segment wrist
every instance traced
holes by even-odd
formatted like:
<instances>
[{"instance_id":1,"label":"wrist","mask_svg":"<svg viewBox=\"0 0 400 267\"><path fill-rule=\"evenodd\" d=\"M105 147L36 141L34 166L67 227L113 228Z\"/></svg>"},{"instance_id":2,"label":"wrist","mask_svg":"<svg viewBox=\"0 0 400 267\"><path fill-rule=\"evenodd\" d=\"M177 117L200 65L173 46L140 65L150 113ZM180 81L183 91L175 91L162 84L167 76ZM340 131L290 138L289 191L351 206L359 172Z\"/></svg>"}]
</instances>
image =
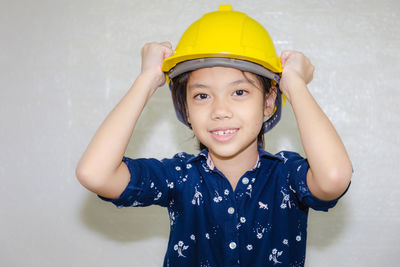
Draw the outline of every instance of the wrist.
<instances>
[{"instance_id":1,"label":"wrist","mask_svg":"<svg viewBox=\"0 0 400 267\"><path fill-rule=\"evenodd\" d=\"M139 75L137 79L141 80L146 86L149 90L153 92L154 91L158 88L162 86L165 82L165 77L164 73L159 70L148 69L143 71L139 74Z\"/></svg>"},{"instance_id":2,"label":"wrist","mask_svg":"<svg viewBox=\"0 0 400 267\"><path fill-rule=\"evenodd\" d=\"M137 98L142 98L143 96L146 100L146 102L148 101L157 89L159 87L156 81L156 77L150 73L146 72L141 72L137 77L131 87L129 91L132 92L134 91Z\"/></svg>"},{"instance_id":3,"label":"wrist","mask_svg":"<svg viewBox=\"0 0 400 267\"><path fill-rule=\"evenodd\" d=\"M287 78L281 79L280 86L280 88L285 95L290 104L291 102L294 96L298 91L302 91L304 89L308 90L307 89L307 85L305 81L300 77L296 75Z\"/></svg>"}]
</instances>

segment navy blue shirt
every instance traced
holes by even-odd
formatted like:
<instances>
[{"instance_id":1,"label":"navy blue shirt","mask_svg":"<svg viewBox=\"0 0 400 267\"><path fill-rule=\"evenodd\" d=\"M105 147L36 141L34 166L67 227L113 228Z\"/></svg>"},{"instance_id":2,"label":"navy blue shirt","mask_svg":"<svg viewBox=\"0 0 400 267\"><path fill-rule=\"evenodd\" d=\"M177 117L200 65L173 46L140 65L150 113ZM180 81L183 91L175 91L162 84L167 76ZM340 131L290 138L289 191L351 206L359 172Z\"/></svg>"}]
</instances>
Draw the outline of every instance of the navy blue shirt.
<instances>
[{"instance_id":1,"label":"navy blue shirt","mask_svg":"<svg viewBox=\"0 0 400 267\"><path fill-rule=\"evenodd\" d=\"M228 180L218 169L214 168L206 150L195 156L180 152L171 159L131 159L124 156L123 160L127 165L131 174L131 179L127 187L118 199L112 200L101 198L114 203L117 207L130 206L146 206L154 204L168 208L170 220L170 236L163 266L219 266L304 266L305 258L308 208L326 211L335 205L337 201L321 201L311 194L306 183L306 174L309 167L307 160L296 153L283 151L274 155L259 149L259 159L255 167L244 174L240 179L234 192Z\"/></svg>"}]
</instances>

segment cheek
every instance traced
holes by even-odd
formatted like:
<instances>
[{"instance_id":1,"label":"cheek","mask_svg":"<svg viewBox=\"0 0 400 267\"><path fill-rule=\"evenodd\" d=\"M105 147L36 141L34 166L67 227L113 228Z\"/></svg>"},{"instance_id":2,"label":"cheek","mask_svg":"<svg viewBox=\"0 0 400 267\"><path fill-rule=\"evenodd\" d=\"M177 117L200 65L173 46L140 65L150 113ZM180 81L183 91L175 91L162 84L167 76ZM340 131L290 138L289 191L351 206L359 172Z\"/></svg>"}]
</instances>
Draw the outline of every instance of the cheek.
<instances>
[{"instance_id":1,"label":"cheek","mask_svg":"<svg viewBox=\"0 0 400 267\"><path fill-rule=\"evenodd\" d=\"M193 116L195 116L192 114L196 114L193 111L193 109L190 104L187 103L185 109L186 115L190 123L190 119L191 121Z\"/></svg>"},{"instance_id":2,"label":"cheek","mask_svg":"<svg viewBox=\"0 0 400 267\"><path fill-rule=\"evenodd\" d=\"M264 118L264 107L262 103L254 103L251 105L247 106L247 108L242 109L243 115L244 116L248 118L249 123L262 123Z\"/></svg>"},{"instance_id":3,"label":"cheek","mask_svg":"<svg viewBox=\"0 0 400 267\"><path fill-rule=\"evenodd\" d=\"M257 136L260 131L264 121L264 117L259 115L258 113L257 117L256 115L252 121L253 127L253 133Z\"/></svg>"},{"instance_id":4,"label":"cheek","mask_svg":"<svg viewBox=\"0 0 400 267\"><path fill-rule=\"evenodd\" d=\"M193 120L197 113L195 109L192 104L188 101L186 101L186 104L185 109L187 117L190 123L192 123Z\"/></svg>"},{"instance_id":5,"label":"cheek","mask_svg":"<svg viewBox=\"0 0 400 267\"><path fill-rule=\"evenodd\" d=\"M188 120L191 125L193 130L199 127L198 126L198 125L202 125L204 123L205 117L205 111L200 109L200 108L188 105L186 111Z\"/></svg>"},{"instance_id":6,"label":"cheek","mask_svg":"<svg viewBox=\"0 0 400 267\"><path fill-rule=\"evenodd\" d=\"M245 120L247 124L249 129L251 130L251 134L257 136L259 133L263 124L264 120L264 116L263 109L262 107L255 109L254 110L254 106L252 110L251 108L251 112L249 111L243 116L245 116Z\"/></svg>"}]
</instances>

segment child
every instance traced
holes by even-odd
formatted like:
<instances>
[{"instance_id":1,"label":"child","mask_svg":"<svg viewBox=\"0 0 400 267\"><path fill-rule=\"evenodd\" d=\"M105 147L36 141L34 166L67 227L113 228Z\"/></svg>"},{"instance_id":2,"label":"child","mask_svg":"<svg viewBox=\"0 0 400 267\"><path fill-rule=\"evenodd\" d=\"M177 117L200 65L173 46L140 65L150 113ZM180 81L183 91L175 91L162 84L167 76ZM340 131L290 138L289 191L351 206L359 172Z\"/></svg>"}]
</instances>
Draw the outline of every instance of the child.
<instances>
[{"instance_id":1,"label":"child","mask_svg":"<svg viewBox=\"0 0 400 267\"><path fill-rule=\"evenodd\" d=\"M230 6L221 6L219 11L206 14L186 31L178 45L174 55L170 43L149 43L142 48L142 70L131 88L101 125L78 164L76 172L79 180L85 187L118 206L145 206L156 204L168 208L171 226L168 247L163 266L304 266L305 257L308 208L325 211L334 206L347 189L352 173L352 167L344 146L334 128L311 95L306 86L312 79L314 68L302 53L287 50L277 57L268 33L256 22L243 13L231 11ZM140 114L154 91L166 82L163 70L167 73L176 111L179 119L191 128L203 149L197 156L180 153L169 159L132 159L123 156ZM274 126L279 119L282 99L280 90L285 95L295 114L307 159L302 158L299 154L285 151L273 155L263 150L263 134Z\"/></svg>"}]
</instances>

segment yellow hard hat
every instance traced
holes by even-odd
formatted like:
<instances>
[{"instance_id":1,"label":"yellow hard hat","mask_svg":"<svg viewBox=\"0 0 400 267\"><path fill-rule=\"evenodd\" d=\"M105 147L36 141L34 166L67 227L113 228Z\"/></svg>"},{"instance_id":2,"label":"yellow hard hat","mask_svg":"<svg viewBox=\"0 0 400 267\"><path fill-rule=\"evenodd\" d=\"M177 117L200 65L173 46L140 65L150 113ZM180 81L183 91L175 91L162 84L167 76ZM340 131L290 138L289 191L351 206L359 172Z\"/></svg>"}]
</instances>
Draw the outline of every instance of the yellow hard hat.
<instances>
[{"instance_id":1,"label":"yellow hard hat","mask_svg":"<svg viewBox=\"0 0 400 267\"><path fill-rule=\"evenodd\" d=\"M208 13L191 25L183 34L175 50L174 55L164 60L162 67L163 72L168 72L179 63L185 61L194 59L214 57L232 58L244 60L256 63L275 73L282 73L281 59L277 57L273 43L268 33L262 25L244 13L232 10L231 5L220 5L218 11Z\"/></svg>"},{"instance_id":2,"label":"yellow hard hat","mask_svg":"<svg viewBox=\"0 0 400 267\"><path fill-rule=\"evenodd\" d=\"M166 73L167 81L182 73L204 67L221 66L232 67L264 76L279 84L280 75L282 68L280 59L276 54L273 43L268 33L262 25L242 12L233 11L230 5L220 5L218 11L212 12L206 14L189 26L182 36L172 56L165 59L162 65L162 71ZM285 102L285 97L281 97L280 90L278 89L279 106L277 105L275 109L276 116L270 122L274 122L266 131L273 127L279 120L281 111L281 107Z\"/></svg>"}]
</instances>

